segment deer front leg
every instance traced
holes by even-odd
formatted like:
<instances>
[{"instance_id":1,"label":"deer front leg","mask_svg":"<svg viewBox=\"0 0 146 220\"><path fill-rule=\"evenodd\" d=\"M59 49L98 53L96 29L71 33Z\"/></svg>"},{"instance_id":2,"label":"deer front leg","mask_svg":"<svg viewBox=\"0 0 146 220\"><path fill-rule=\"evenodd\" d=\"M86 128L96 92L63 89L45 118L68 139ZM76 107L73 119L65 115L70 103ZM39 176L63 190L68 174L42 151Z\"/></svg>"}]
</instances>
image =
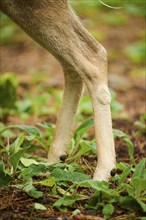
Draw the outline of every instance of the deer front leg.
<instances>
[{"instance_id":1,"label":"deer front leg","mask_svg":"<svg viewBox=\"0 0 146 220\"><path fill-rule=\"evenodd\" d=\"M73 70L65 68L64 72L65 80L65 86L62 104L59 115L57 121L55 133L52 145L51 145L48 156L48 162L50 163L54 163L58 162L63 161L66 159L67 155L67 149L71 135L73 122L78 104L83 90L83 83L79 75L76 74Z\"/></svg>"}]
</instances>

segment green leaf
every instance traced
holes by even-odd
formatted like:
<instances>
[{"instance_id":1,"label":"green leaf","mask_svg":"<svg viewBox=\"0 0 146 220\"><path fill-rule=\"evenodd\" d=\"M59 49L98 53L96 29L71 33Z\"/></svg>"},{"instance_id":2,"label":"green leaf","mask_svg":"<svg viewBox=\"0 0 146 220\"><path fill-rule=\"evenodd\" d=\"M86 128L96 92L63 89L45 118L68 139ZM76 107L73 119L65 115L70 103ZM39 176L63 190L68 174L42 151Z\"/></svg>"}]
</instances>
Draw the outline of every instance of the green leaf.
<instances>
[{"instance_id":1,"label":"green leaf","mask_svg":"<svg viewBox=\"0 0 146 220\"><path fill-rule=\"evenodd\" d=\"M135 194L134 188L130 185L126 184L124 185L123 183L123 185L130 196L134 197L134 192Z\"/></svg>"},{"instance_id":2,"label":"green leaf","mask_svg":"<svg viewBox=\"0 0 146 220\"><path fill-rule=\"evenodd\" d=\"M87 142L83 141L81 142L80 143L80 147L77 153L73 156L67 159L68 162L74 161L81 157L81 156L86 154L87 152L91 151L91 147Z\"/></svg>"},{"instance_id":3,"label":"green leaf","mask_svg":"<svg viewBox=\"0 0 146 220\"><path fill-rule=\"evenodd\" d=\"M121 196L121 198L120 196L118 202L120 206L120 207L124 209L134 211L132 210L137 210L137 211L142 209L141 205L137 199L131 196L124 196L126 197Z\"/></svg>"},{"instance_id":4,"label":"green leaf","mask_svg":"<svg viewBox=\"0 0 146 220\"><path fill-rule=\"evenodd\" d=\"M21 172L21 176L23 177L28 176L28 177L32 177L41 173L47 173L47 165L43 164L40 163L39 165L33 164L28 167L24 168Z\"/></svg>"},{"instance_id":5,"label":"green leaf","mask_svg":"<svg viewBox=\"0 0 146 220\"><path fill-rule=\"evenodd\" d=\"M105 191L109 190L109 184L107 182L103 182L102 180L102 182L95 180L87 180L77 183L78 186L88 188L92 188L99 191L101 190Z\"/></svg>"},{"instance_id":6,"label":"green leaf","mask_svg":"<svg viewBox=\"0 0 146 220\"><path fill-rule=\"evenodd\" d=\"M26 132L31 135L38 136L40 136L40 130L37 128L33 126L23 125L15 125L13 126L9 126L0 131L0 135L1 134L6 131L6 130L11 129L13 128L22 130Z\"/></svg>"},{"instance_id":7,"label":"green leaf","mask_svg":"<svg viewBox=\"0 0 146 220\"><path fill-rule=\"evenodd\" d=\"M62 188L58 186L59 187L56 187L58 193L59 191L59 194L67 196L70 196L71 194Z\"/></svg>"},{"instance_id":8,"label":"green leaf","mask_svg":"<svg viewBox=\"0 0 146 220\"><path fill-rule=\"evenodd\" d=\"M39 184L44 186L53 187L56 183L56 179L53 177L49 177L49 178L42 180L38 182Z\"/></svg>"},{"instance_id":9,"label":"green leaf","mask_svg":"<svg viewBox=\"0 0 146 220\"><path fill-rule=\"evenodd\" d=\"M37 160L21 157L23 158L20 158L21 163L26 167L28 167L33 164L38 165L39 165L39 162L35 161Z\"/></svg>"},{"instance_id":10,"label":"green leaf","mask_svg":"<svg viewBox=\"0 0 146 220\"><path fill-rule=\"evenodd\" d=\"M128 136L129 135L127 135L123 132L117 129L113 129L113 134L114 138L121 138L127 143L128 147L128 151L130 158L132 164L134 161L134 148L133 144L130 140Z\"/></svg>"},{"instance_id":11,"label":"green leaf","mask_svg":"<svg viewBox=\"0 0 146 220\"><path fill-rule=\"evenodd\" d=\"M92 125L93 127L94 122L92 118L88 120L81 124L75 132L74 134L74 138L75 140L79 139L79 141L82 137L87 131Z\"/></svg>"},{"instance_id":12,"label":"green leaf","mask_svg":"<svg viewBox=\"0 0 146 220\"><path fill-rule=\"evenodd\" d=\"M106 219L110 217L111 217L114 212L114 208L112 204L109 204L105 205L102 211L104 218Z\"/></svg>"},{"instance_id":13,"label":"green leaf","mask_svg":"<svg viewBox=\"0 0 146 220\"><path fill-rule=\"evenodd\" d=\"M56 178L56 180L67 181L69 181L73 183L76 182L80 182L84 180L88 180L90 177L91 176L78 172L73 172L71 173L67 171L59 169L60 168L56 168L56 170L55 168L51 174L52 177Z\"/></svg>"},{"instance_id":14,"label":"green leaf","mask_svg":"<svg viewBox=\"0 0 146 220\"><path fill-rule=\"evenodd\" d=\"M138 127L139 127L140 130L144 133L146 133L146 124L142 123L144 122L137 121L133 124Z\"/></svg>"},{"instance_id":15,"label":"green leaf","mask_svg":"<svg viewBox=\"0 0 146 220\"><path fill-rule=\"evenodd\" d=\"M10 149L10 156L15 153L19 151L18 150L20 149L20 147L23 143L25 139L25 135L24 134L20 134L15 141L11 144Z\"/></svg>"},{"instance_id":16,"label":"green leaf","mask_svg":"<svg viewBox=\"0 0 146 220\"><path fill-rule=\"evenodd\" d=\"M146 179L141 178L137 177L133 177L131 181L131 183L135 189L136 198L137 197L139 197L141 192L145 190L146 192Z\"/></svg>"},{"instance_id":17,"label":"green leaf","mask_svg":"<svg viewBox=\"0 0 146 220\"><path fill-rule=\"evenodd\" d=\"M15 126L15 127L25 131L31 135L40 136L40 130L37 128L33 126L30 126L26 125L28 126L24 125L19 125Z\"/></svg>"},{"instance_id":18,"label":"green leaf","mask_svg":"<svg viewBox=\"0 0 146 220\"><path fill-rule=\"evenodd\" d=\"M23 185L23 190L27 192L26 193L30 196L34 198L39 198L43 196L43 193L41 191L37 191L37 190L32 184L32 178L28 177L27 176L24 180Z\"/></svg>"},{"instance_id":19,"label":"green leaf","mask_svg":"<svg viewBox=\"0 0 146 220\"><path fill-rule=\"evenodd\" d=\"M131 171L132 166L130 166L126 168L121 175L118 181L119 187L123 182L124 184L124 182Z\"/></svg>"},{"instance_id":20,"label":"green leaf","mask_svg":"<svg viewBox=\"0 0 146 220\"><path fill-rule=\"evenodd\" d=\"M6 186L12 179L12 177L6 172L4 164L1 160L0 162L0 187Z\"/></svg>"},{"instance_id":21,"label":"green leaf","mask_svg":"<svg viewBox=\"0 0 146 220\"><path fill-rule=\"evenodd\" d=\"M145 214L146 212L146 204L142 201L139 199L137 199L137 201L141 207L141 209L142 209Z\"/></svg>"},{"instance_id":22,"label":"green leaf","mask_svg":"<svg viewBox=\"0 0 146 220\"><path fill-rule=\"evenodd\" d=\"M145 158L141 160L138 164L135 169L135 171L132 177L133 178L137 177L146 179L146 158Z\"/></svg>"},{"instance_id":23,"label":"green leaf","mask_svg":"<svg viewBox=\"0 0 146 220\"><path fill-rule=\"evenodd\" d=\"M39 203L35 203L34 206L35 209L39 210L43 210L44 211L48 209L43 205Z\"/></svg>"},{"instance_id":24,"label":"green leaf","mask_svg":"<svg viewBox=\"0 0 146 220\"><path fill-rule=\"evenodd\" d=\"M20 159L22 156L23 154L24 156L24 153L28 151L31 147L32 146L28 146L28 147L23 148L19 150L17 150L19 151L15 153L10 156L9 161L12 165L13 167L13 172L15 172L18 166Z\"/></svg>"},{"instance_id":25,"label":"green leaf","mask_svg":"<svg viewBox=\"0 0 146 220\"><path fill-rule=\"evenodd\" d=\"M121 163L117 163L116 168L121 170L124 171L127 167L128 166L124 163L120 162Z\"/></svg>"},{"instance_id":26,"label":"green leaf","mask_svg":"<svg viewBox=\"0 0 146 220\"><path fill-rule=\"evenodd\" d=\"M64 196L64 197L60 199L56 202L55 202L53 206L58 209L61 210L63 209L59 209L63 206L66 207L71 207L75 204L76 200L76 198L72 196Z\"/></svg>"}]
</instances>

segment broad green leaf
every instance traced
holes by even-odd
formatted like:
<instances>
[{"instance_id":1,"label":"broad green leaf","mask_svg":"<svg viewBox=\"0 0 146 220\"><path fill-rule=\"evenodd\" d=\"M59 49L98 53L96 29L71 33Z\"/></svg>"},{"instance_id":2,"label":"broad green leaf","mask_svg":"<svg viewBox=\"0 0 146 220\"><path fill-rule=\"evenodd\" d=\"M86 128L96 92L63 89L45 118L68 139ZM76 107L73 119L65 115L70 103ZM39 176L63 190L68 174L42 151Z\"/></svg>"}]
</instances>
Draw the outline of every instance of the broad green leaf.
<instances>
[{"instance_id":1,"label":"broad green leaf","mask_svg":"<svg viewBox=\"0 0 146 220\"><path fill-rule=\"evenodd\" d=\"M141 160L138 164L135 169L135 171L132 177L133 178L137 177L141 178L145 178L146 180L146 158L145 158Z\"/></svg>"},{"instance_id":2,"label":"broad green leaf","mask_svg":"<svg viewBox=\"0 0 146 220\"><path fill-rule=\"evenodd\" d=\"M39 181L38 184L45 185L43 186L53 187L56 183L56 179L53 177L49 177L49 178Z\"/></svg>"},{"instance_id":3,"label":"broad green leaf","mask_svg":"<svg viewBox=\"0 0 146 220\"><path fill-rule=\"evenodd\" d=\"M13 129L13 128L22 130L26 132L31 135L40 136L40 130L37 128L33 126L23 125L15 125L13 126L9 126L1 130L0 133L1 134L7 130L9 129Z\"/></svg>"},{"instance_id":4,"label":"broad green leaf","mask_svg":"<svg viewBox=\"0 0 146 220\"><path fill-rule=\"evenodd\" d=\"M39 210L43 210L44 211L48 209L43 205L39 203L35 203L34 206L35 209Z\"/></svg>"},{"instance_id":5,"label":"broad green leaf","mask_svg":"<svg viewBox=\"0 0 146 220\"><path fill-rule=\"evenodd\" d=\"M139 211L137 210L141 211L139 210L144 209L143 204L144 203L139 203L141 202L137 199L131 196L124 196L126 197L120 196L118 200L118 202L121 208L128 210L134 211L132 210Z\"/></svg>"},{"instance_id":6,"label":"broad green leaf","mask_svg":"<svg viewBox=\"0 0 146 220\"><path fill-rule=\"evenodd\" d=\"M37 128L33 126L30 126L26 125L28 126L24 125L16 125L18 126L13 126L19 129L23 130L31 135L40 136L40 130Z\"/></svg>"},{"instance_id":7,"label":"broad green leaf","mask_svg":"<svg viewBox=\"0 0 146 220\"><path fill-rule=\"evenodd\" d=\"M37 165L41 164L40 163L33 159L32 159L21 157L20 160L22 164L26 167L28 167L33 164Z\"/></svg>"},{"instance_id":8,"label":"broad green leaf","mask_svg":"<svg viewBox=\"0 0 146 220\"><path fill-rule=\"evenodd\" d=\"M105 219L109 218L110 217L111 217L114 212L114 206L111 204L106 204L103 208L102 213Z\"/></svg>"},{"instance_id":9,"label":"broad green leaf","mask_svg":"<svg viewBox=\"0 0 146 220\"><path fill-rule=\"evenodd\" d=\"M133 177L131 181L131 183L135 189L135 193L136 197L139 197L141 192L145 190L146 192L146 179L141 178L137 177Z\"/></svg>"},{"instance_id":10,"label":"broad green leaf","mask_svg":"<svg viewBox=\"0 0 146 220\"><path fill-rule=\"evenodd\" d=\"M94 180L86 180L81 182L80 183L79 181L78 186L88 188L92 188L96 190L105 190L105 191L109 189L109 184L106 182L102 182Z\"/></svg>"},{"instance_id":11,"label":"broad green leaf","mask_svg":"<svg viewBox=\"0 0 146 220\"><path fill-rule=\"evenodd\" d=\"M28 151L29 150L31 146L30 146L23 148L19 150L17 150L19 151L15 153L10 156L9 161L12 165L13 167L13 172L15 172L18 166L20 159L24 153Z\"/></svg>"},{"instance_id":12,"label":"broad green leaf","mask_svg":"<svg viewBox=\"0 0 146 220\"><path fill-rule=\"evenodd\" d=\"M51 174L52 177L56 178L56 180L67 181L69 181L73 183L76 182L80 182L84 180L88 180L90 177L91 176L78 172L73 172L71 173L67 171L59 169L60 168L56 168L56 170L55 168Z\"/></svg>"},{"instance_id":13,"label":"broad green leaf","mask_svg":"<svg viewBox=\"0 0 146 220\"><path fill-rule=\"evenodd\" d=\"M113 134L114 138L118 138L117 137L121 138L125 137L126 134L123 132L117 129L113 129Z\"/></svg>"},{"instance_id":14,"label":"broad green leaf","mask_svg":"<svg viewBox=\"0 0 146 220\"><path fill-rule=\"evenodd\" d=\"M17 151L21 148L20 147L23 143L25 139L25 135L24 134L20 134L15 141L11 144L10 149L10 156L12 156L12 154L17 153L15 152L19 152Z\"/></svg>"},{"instance_id":15,"label":"broad green leaf","mask_svg":"<svg viewBox=\"0 0 146 220\"><path fill-rule=\"evenodd\" d=\"M0 163L0 187L6 186L12 179L12 177L7 173L6 173L4 164L1 160Z\"/></svg>"},{"instance_id":16,"label":"broad green leaf","mask_svg":"<svg viewBox=\"0 0 146 220\"><path fill-rule=\"evenodd\" d=\"M58 209L61 210L59 209L63 206L67 207L71 207L75 204L76 200L76 198L72 196L64 196L64 197L60 199L56 202L55 202L53 206Z\"/></svg>"},{"instance_id":17,"label":"broad green leaf","mask_svg":"<svg viewBox=\"0 0 146 220\"><path fill-rule=\"evenodd\" d=\"M41 191L37 191L37 190L32 184L32 178L28 177L27 176L24 180L23 185L23 190L27 192L26 193L30 196L34 198L39 198L43 196L43 193Z\"/></svg>"},{"instance_id":18,"label":"broad green leaf","mask_svg":"<svg viewBox=\"0 0 146 220\"><path fill-rule=\"evenodd\" d=\"M28 167L24 168L21 173L22 178L23 177L28 176L28 177L32 177L39 174L43 173L47 173L47 166L45 164L41 164L41 162L39 165L33 164Z\"/></svg>"}]
</instances>

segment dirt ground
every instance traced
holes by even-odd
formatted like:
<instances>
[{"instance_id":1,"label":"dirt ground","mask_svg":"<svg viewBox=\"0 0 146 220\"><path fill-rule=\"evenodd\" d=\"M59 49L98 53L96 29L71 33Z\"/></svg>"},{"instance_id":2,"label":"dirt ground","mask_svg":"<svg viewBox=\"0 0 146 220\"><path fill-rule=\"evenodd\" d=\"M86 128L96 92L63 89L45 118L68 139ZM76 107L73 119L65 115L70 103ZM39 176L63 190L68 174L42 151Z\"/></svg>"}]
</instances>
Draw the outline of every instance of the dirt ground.
<instances>
[{"instance_id":1,"label":"dirt ground","mask_svg":"<svg viewBox=\"0 0 146 220\"><path fill-rule=\"evenodd\" d=\"M128 114L130 118L129 120L117 118L113 120L113 127L121 130L128 134L134 145L135 151L135 156L136 160L140 160L140 158L145 157L146 147L146 140L144 136L137 137L133 134L139 129L134 125L134 121L139 119L140 115L145 113L145 92L146 94L145 76L134 77L131 72L134 67L132 63L121 54L117 58L109 62L109 84L111 88L114 88L117 93L117 100L123 104L124 106L123 114ZM8 72L12 72L17 73L21 79L21 84L27 84L31 75L37 70L39 72L48 72L48 77L47 81L48 85L59 88L63 88L63 76L60 64L47 52L39 46L32 42L32 40L26 37L26 41L24 42L1 46L1 73ZM44 197L34 202L39 202L45 204L50 204L50 208L46 211L36 211L33 207L34 199L29 197L26 193L17 189L5 188L0 191L0 219L7 220L11 220L15 219L19 220L23 219L27 220L28 219L34 220L45 219L51 220L55 219L62 220L103 220L97 212L89 210L82 210L82 204L78 204L82 211L82 214L74 216L70 213L62 213L52 209L51 205L54 201L53 198L48 199L46 190L44 187ZM127 46L136 40L140 31L144 28L144 22L142 18L133 16L130 21L130 25L114 27L102 26L96 27L105 33L109 37L102 42L109 52L112 48L120 52L122 48ZM117 139L116 144L117 160L127 162L129 159L127 155L127 149L124 145L123 141ZM115 215L112 219L125 220L129 218L124 211L117 210ZM8 124L17 124L20 122L18 118L9 118ZM138 68L142 66L136 65L135 68ZM34 121L29 119L33 125Z\"/></svg>"}]
</instances>

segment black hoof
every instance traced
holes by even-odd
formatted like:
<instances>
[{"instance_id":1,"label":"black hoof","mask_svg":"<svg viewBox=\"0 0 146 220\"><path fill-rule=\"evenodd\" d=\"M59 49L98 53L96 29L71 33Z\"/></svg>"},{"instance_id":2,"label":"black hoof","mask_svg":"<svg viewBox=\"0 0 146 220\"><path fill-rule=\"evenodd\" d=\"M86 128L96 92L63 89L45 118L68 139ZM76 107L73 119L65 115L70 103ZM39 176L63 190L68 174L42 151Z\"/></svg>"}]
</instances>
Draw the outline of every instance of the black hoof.
<instances>
[{"instance_id":1,"label":"black hoof","mask_svg":"<svg viewBox=\"0 0 146 220\"><path fill-rule=\"evenodd\" d=\"M67 160L67 155L62 155L61 157L60 155L60 160L63 162L65 162L66 158Z\"/></svg>"},{"instance_id":2,"label":"black hoof","mask_svg":"<svg viewBox=\"0 0 146 220\"><path fill-rule=\"evenodd\" d=\"M116 172L116 169L112 169L110 173L110 174L112 177L115 176Z\"/></svg>"}]
</instances>

